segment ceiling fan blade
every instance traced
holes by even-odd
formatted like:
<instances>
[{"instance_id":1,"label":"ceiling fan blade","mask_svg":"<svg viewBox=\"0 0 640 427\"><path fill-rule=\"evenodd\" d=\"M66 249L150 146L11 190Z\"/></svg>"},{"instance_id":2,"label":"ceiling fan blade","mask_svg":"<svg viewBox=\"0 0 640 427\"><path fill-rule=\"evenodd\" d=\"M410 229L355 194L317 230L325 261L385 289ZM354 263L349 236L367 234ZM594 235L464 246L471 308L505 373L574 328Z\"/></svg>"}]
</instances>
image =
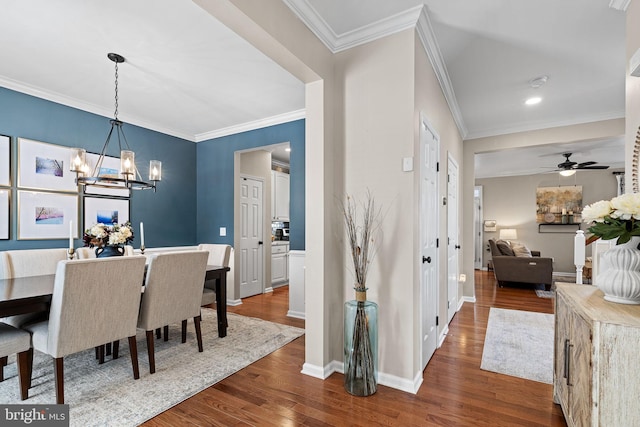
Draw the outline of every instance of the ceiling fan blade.
<instances>
[{"instance_id":1,"label":"ceiling fan blade","mask_svg":"<svg viewBox=\"0 0 640 427\"><path fill-rule=\"evenodd\" d=\"M597 164L597 162L593 161L586 161L588 162L579 163L577 167L580 168L587 166L589 166Z\"/></svg>"},{"instance_id":2,"label":"ceiling fan blade","mask_svg":"<svg viewBox=\"0 0 640 427\"><path fill-rule=\"evenodd\" d=\"M601 165L597 165L595 166L589 166L579 167L576 169L588 170L607 169L609 168L609 166Z\"/></svg>"}]
</instances>

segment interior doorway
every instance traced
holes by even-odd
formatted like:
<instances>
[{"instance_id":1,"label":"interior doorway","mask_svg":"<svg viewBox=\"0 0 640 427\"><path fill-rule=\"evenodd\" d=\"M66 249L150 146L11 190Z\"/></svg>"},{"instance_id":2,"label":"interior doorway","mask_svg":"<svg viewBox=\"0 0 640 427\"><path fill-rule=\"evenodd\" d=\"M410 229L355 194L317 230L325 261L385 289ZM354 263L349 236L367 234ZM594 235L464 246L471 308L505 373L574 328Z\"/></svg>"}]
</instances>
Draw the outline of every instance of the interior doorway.
<instances>
[{"instance_id":1,"label":"interior doorway","mask_svg":"<svg viewBox=\"0 0 640 427\"><path fill-rule=\"evenodd\" d=\"M264 249L264 229L262 220L264 207L263 202L263 180L242 176L240 186L240 274L240 297L243 298L264 293L264 273L263 269Z\"/></svg>"},{"instance_id":2,"label":"interior doorway","mask_svg":"<svg viewBox=\"0 0 640 427\"><path fill-rule=\"evenodd\" d=\"M447 177L447 280L448 284L447 301L447 323L451 322L457 310L458 304L458 288L460 243L459 234L459 206L458 191L459 171L458 164L449 152L448 158Z\"/></svg>"}]
</instances>

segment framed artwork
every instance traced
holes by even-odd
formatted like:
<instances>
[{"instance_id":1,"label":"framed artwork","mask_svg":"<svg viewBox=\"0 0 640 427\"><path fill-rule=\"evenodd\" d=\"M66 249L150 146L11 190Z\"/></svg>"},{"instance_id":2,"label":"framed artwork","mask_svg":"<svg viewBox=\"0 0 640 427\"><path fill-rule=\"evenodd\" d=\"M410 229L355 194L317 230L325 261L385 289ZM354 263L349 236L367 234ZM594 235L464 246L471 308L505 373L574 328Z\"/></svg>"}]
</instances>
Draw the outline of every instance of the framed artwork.
<instances>
[{"instance_id":1,"label":"framed artwork","mask_svg":"<svg viewBox=\"0 0 640 427\"><path fill-rule=\"evenodd\" d=\"M61 146L20 138L18 140L18 187L25 188L66 192L77 192L78 190L75 181L75 174L69 170L70 148Z\"/></svg>"},{"instance_id":2,"label":"framed artwork","mask_svg":"<svg viewBox=\"0 0 640 427\"><path fill-rule=\"evenodd\" d=\"M564 223L581 223L580 215L582 210L582 186L559 186L557 187L538 187L536 190L536 204L537 208L536 215L536 223ZM571 220L566 220L563 222L563 217L571 217Z\"/></svg>"},{"instance_id":3,"label":"framed artwork","mask_svg":"<svg viewBox=\"0 0 640 427\"><path fill-rule=\"evenodd\" d=\"M2 135L0 135L0 186L11 186L10 171L10 161L11 157L10 144L10 137Z\"/></svg>"},{"instance_id":4,"label":"framed artwork","mask_svg":"<svg viewBox=\"0 0 640 427\"><path fill-rule=\"evenodd\" d=\"M18 240L66 239L73 233L73 239L78 238L78 196L74 194L53 193L26 191L18 191Z\"/></svg>"},{"instance_id":5,"label":"framed artwork","mask_svg":"<svg viewBox=\"0 0 640 427\"><path fill-rule=\"evenodd\" d=\"M130 190L125 187L123 183L117 185L123 189L115 188L104 188L92 186L85 186L84 193L88 194L105 195L109 196L126 197L130 197ZM120 159L115 157L105 156L99 172L97 176L104 177L114 176L112 177L120 178ZM92 172L96 165L99 159L99 155L92 153L86 153L86 161L89 171Z\"/></svg>"},{"instance_id":6,"label":"framed artwork","mask_svg":"<svg viewBox=\"0 0 640 427\"><path fill-rule=\"evenodd\" d=\"M0 189L0 218L5 218L0 221L0 240L6 240L10 238L10 199L11 189Z\"/></svg>"},{"instance_id":7,"label":"framed artwork","mask_svg":"<svg viewBox=\"0 0 640 427\"><path fill-rule=\"evenodd\" d=\"M87 229L98 223L102 223L109 226L117 224L122 224L128 222L130 217L129 204L129 199L123 199L96 197L84 197L84 225L83 229Z\"/></svg>"}]
</instances>

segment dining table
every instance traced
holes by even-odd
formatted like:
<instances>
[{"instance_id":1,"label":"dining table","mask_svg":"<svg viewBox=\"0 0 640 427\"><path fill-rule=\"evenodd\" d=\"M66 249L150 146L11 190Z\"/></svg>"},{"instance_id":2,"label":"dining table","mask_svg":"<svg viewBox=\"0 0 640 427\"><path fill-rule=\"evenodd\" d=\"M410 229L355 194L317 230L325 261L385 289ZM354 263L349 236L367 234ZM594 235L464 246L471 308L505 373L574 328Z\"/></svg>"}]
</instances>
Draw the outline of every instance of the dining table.
<instances>
[{"instance_id":1,"label":"dining table","mask_svg":"<svg viewBox=\"0 0 640 427\"><path fill-rule=\"evenodd\" d=\"M0 318L43 311L49 309L55 281L55 274L50 275L30 276L16 278L0 279ZM230 267L208 265L206 270L205 281L215 280L216 305L218 332L220 338L226 337L228 324L227 320L226 287L226 277Z\"/></svg>"}]
</instances>

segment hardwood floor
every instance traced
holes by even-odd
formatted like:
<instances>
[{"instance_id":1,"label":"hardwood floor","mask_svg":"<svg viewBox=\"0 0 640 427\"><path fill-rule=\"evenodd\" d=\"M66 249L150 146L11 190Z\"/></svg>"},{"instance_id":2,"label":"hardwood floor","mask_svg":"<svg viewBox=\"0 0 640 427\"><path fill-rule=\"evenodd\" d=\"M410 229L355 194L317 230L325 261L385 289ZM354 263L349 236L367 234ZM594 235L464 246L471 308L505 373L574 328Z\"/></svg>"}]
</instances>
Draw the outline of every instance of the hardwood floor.
<instances>
[{"instance_id":1,"label":"hardwood floor","mask_svg":"<svg viewBox=\"0 0 640 427\"><path fill-rule=\"evenodd\" d=\"M342 374L334 374L324 381L301 374L300 370L304 361L304 336L147 422L144 426L375 426L566 426L560 407L552 402L552 386L479 369L490 306L548 313L553 313L553 300L538 298L530 288L497 288L492 273L476 271L476 304L466 303L452 320L447 338L435 354L424 372L424 381L416 396L380 385L375 395L365 398L353 397L344 391ZM267 294L245 299L241 306L230 307L228 311L303 328L304 321L286 317L288 302L288 288L284 287Z\"/></svg>"}]
</instances>

